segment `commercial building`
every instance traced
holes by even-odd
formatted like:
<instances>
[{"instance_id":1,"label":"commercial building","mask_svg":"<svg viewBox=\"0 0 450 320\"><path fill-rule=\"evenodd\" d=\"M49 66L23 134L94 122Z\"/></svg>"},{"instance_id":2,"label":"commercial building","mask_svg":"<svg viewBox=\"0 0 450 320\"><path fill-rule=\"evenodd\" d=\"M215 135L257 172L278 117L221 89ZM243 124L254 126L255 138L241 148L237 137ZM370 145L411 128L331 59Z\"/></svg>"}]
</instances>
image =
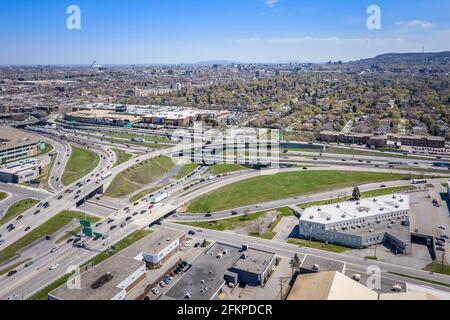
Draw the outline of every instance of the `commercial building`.
<instances>
[{"instance_id":1,"label":"commercial building","mask_svg":"<svg viewBox=\"0 0 450 320\"><path fill-rule=\"evenodd\" d=\"M134 124L142 121L141 117L135 115L131 115L117 112L117 114L115 110L95 109L91 109L87 110L80 110L72 112L65 114L65 120L71 122L94 124L107 125L120 126L124 126L130 124Z\"/></svg>"},{"instance_id":2,"label":"commercial building","mask_svg":"<svg viewBox=\"0 0 450 320\"><path fill-rule=\"evenodd\" d=\"M147 273L151 270L159 267L174 254L180 250L184 237L184 233L167 229L160 229L134 244L126 249L106 260L100 264L82 273L78 287L65 284L49 293L49 300L122 300L133 299L143 293L147 285Z\"/></svg>"},{"instance_id":3,"label":"commercial building","mask_svg":"<svg viewBox=\"0 0 450 320\"><path fill-rule=\"evenodd\" d=\"M438 297L427 292L413 291L397 293L379 293L348 277L337 271L329 271L298 276L288 295L287 300L441 300Z\"/></svg>"},{"instance_id":4,"label":"commercial building","mask_svg":"<svg viewBox=\"0 0 450 320\"><path fill-rule=\"evenodd\" d=\"M18 159L37 155L39 151L45 148L45 143L43 139L38 136L28 132L14 128L6 126L0 126L0 163L9 162Z\"/></svg>"},{"instance_id":5,"label":"commercial building","mask_svg":"<svg viewBox=\"0 0 450 320\"><path fill-rule=\"evenodd\" d=\"M275 255L269 252L252 249L245 245L238 247L220 243L215 243L192 262L192 266L183 276L161 299L194 300L213 300L221 291L223 286L227 283L235 285L239 283L244 285L257 286L264 285L271 273L275 260Z\"/></svg>"},{"instance_id":6,"label":"commercial building","mask_svg":"<svg viewBox=\"0 0 450 320\"><path fill-rule=\"evenodd\" d=\"M409 198L407 195L395 194L359 200L319 206L309 207L301 214L299 221L299 237L304 238L337 244L353 248L363 248L382 243L389 243L398 253L408 253L411 246L409 224Z\"/></svg>"},{"instance_id":7,"label":"commercial building","mask_svg":"<svg viewBox=\"0 0 450 320\"><path fill-rule=\"evenodd\" d=\"M37 160L24 160L12 163L0 168L0 182L9 183L13 183L17 184L27 182L38 178L41 174L42 170L41 166L41 162Z\"/></svg>"},{"instance_id":8,"label":"commercial building","mask_svg":"<svg viewBox=\"0 0 450 320\"><path fill-rule=\"evenodd\" d=\"M249 249L245 250L243 249L241 256L228 270L228 271L225 275L226 280L236 285L237 283L255 286L262 286L267 281L270 272L275 263L275 254L268 252L259 250Z\"/></svg>"},{"instance_id":9,"label":"commercial building","mask_svg":"<svg viewBox=\"0 0 450 320\"><path fill-rule=\"evenodd\" d=\"M397 147L406 146L437 148L445 148L445 138L430 136L411 135L389 134L369 134L349 133L345 133L330 131L322 131L320 134L320 140L324 142L367 145L372 147L381 148L386 148L389 144Z\"/></svg>"}]
</instances>

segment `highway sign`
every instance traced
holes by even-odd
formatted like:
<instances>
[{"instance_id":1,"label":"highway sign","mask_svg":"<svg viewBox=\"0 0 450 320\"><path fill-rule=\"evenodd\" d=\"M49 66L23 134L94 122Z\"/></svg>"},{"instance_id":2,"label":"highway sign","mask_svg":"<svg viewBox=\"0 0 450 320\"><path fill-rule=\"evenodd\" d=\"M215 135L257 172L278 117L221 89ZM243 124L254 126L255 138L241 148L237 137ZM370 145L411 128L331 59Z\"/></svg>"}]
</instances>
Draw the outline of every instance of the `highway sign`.
<instances>
[{"instance_id":1,"label":"highway sign","mask_svg":"<svg viewBox=\"0 0 450 320\"><path fill-rule=\"evenodd\" d=\"M83 234L88 237L93 237L93 232L91 228L89 228L85 227L84 229L83 227Z\"/></svg>"},{"instance_id":2,"label":"highway sign","mask_svg":"<svg viewBox=\"0 0 450 320\"><path fill-rule=\"evenodd\" d=\"M91 225L90 221L85 220L81 220L80 223L80 225L86 227L86 228L90 228L91 226Z\"/></svg>"}]
</instances>

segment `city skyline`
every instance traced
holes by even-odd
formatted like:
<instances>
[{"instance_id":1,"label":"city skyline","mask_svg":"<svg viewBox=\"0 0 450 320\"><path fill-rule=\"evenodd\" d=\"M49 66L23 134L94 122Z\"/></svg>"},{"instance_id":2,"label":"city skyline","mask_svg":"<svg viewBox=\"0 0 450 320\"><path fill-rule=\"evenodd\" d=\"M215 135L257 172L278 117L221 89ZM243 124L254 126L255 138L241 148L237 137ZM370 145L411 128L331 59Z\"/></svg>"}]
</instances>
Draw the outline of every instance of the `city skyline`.
<instances>
[{"instance_id":1,"label":"city skyline","mask_svg":"<svg viewBox=\"0 0 450 320\"><path fill-rule=\"evenodd\" d=\"M131 1L126 4L118 2L112 4L105 1L43 1L40 6L31 10L31 1L21 0L12 2L0 1L0 38L5 47L0 54L0 65L64 64L89 65L94 60L104 64L188 64L202 61L221 60L245 63L262 63L347 61L372 57L382 53L399 52L432 52L449 50L450 25L446 18L446 13L450 8L450 1L444 0L430 2L415 0L413 6L410 1L378 1L374 3L366 1L348 1L344 3L284 0L217 1L206 3L202 1ZM78 5L81 10L81 30L68 30L65 23L69 16L66 11L69 5ZM381 8L381 29L369 30L366 24L368 17L367 8L374 4Z\"/></svg>"}]
</instances>

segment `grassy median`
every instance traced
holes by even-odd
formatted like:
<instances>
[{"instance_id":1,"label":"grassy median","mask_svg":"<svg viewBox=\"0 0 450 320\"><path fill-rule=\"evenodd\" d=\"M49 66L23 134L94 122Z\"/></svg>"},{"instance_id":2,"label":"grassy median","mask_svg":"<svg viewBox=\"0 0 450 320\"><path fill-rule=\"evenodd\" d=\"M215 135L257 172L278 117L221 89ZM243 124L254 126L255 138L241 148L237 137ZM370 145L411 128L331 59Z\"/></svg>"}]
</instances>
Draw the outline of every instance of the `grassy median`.
<instances>
[{"instance_id":1,"label":"grassy median","mask_svg":"<svg viewBox=\"0 0 450 320\"><path fill-rule=\"evenodd\" d=\"M12 258L22 249L26 247L34 242L39 239L47 235L51 235L71 223L74 219L79 220L84 219L84 215L82 212L74 211L63 211L35 229L30 231L30 232L9 246L5 248L0 251L0 263L4 262ZM23 230L18 230L15 232L23 232Z\"/></svg>"},{"instance_id":2,"label":"grassy median","mask_svg":"<svg viewBox=\"0 0 450 320\"><path fill-rule=\"evenodd\" d=\"M198 168L199 165L194 163L190 163L186 164L181 168L176 177L176 179L181 179L183 178Z\"/></svg>"},{"instance_id":3,"label":"grassy median","mask_svg":"<svg viewBox=\"0 0 450 320\"><path fill-rule=\"evenodd\" d=\"M209 168L208 171L209 172L214 175L225 174L223 173L228 173L245 170L249 170L248 168L241 165L235 164L217 164L219 165L214 165Z\"/></svg>"},{"instance_id":4,"label":"grassy median","mask_svg":"<svg viewBox=\"0 0 450 320\"><path fill-rule=\"evenodd\" d=\"M189 204L187 212L195 213L214 212L253 204L277 200L311 193L327 191L345 187L355 186L368 183L407 179L412 177L407 174L395 174L389 173L367 172L335 171L312 171L304 172L294 172L280 173L275 175L261 176L238 182L213 191L198 198Z\"/></svg>"},{"instance_id":5,"label":"grassy median","mask_svg":"<svg viewBox=\"0 0 450 320\"><path fill-rule=\"evenodd\" d=\"M115 167L130 160L132 157L133 159L133 155L122 150L118 149L112 149L115 154L117 159L114 165L114 167Z\"/></svg>"},{"instance_id":6,"label":"grassy median","mask_svg":"<svg viewBox=\"0 0 450 320\"><path fill-rule=\"evenodd\" d=\"M141 162L122 172L115 178L104 194L111 197L123 197L131 194L142 188L146 185L156 181L163 177L163 175L173 168L175 165L171 158L160 156L153 159Z\"/></svg>"},{"instance_id":7,"label":"grassy median","mask_svg":"<svg viewBox=\"0 0 450 320\"><path fill-rule=\"evenodd\" d=\"M0 201L1 201L7 198L7 194L3 192L0 192Z\"/></svg>"},{"instance_id":8,"label":"grassy median","mask_svg":"<svg viewBox=\"0 0 450 320\"><path fill-rule=\"evenodd\" d=\"M0 225L1 225L14 218L18 216L22 213L24 212L38 203L39 203L39 201L34 199L22 199L17 202L10 207L8 209L6 213L0 221Z\"/></svg>"},{"instance_id":9,"label":"grassy median","mask_svg":"<svg viewBox=\"0 0 450 320\"><path fill-rule=\"evenodd\" d=\"M67 164L64 172L62 177L62 181L64 185L69 185L87 175L96 168L99 163L100 159L94 152L72 146L72 153Z\"/></svg>"}]
</instances>

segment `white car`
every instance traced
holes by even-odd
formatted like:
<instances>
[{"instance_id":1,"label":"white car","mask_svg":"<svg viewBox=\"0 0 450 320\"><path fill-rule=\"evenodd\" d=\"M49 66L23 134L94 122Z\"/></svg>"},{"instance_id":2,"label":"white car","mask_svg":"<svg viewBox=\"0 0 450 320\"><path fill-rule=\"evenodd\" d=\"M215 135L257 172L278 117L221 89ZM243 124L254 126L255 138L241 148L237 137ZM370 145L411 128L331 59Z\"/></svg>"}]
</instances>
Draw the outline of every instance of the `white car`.
<instances>
[{"instance_id":1,"label":"white car","mask_svg":"<svg viewBox=\"0 0 450 320\"><path fill-rule=\"evenodd\" d=\"M157 288L154 288L150 291L154 292L152 293L156 295L159 294L159 290Z\"/></svg>"},{"instance_id":2,"label":"white car","mask_svg":"<svg viewBox=\"0 0 450 320\"><path fill-rule=\"evenodd\" d=\"M54 269L58 268L59 264L53 264L55 265L51 265L49 269L50 270L56 270Z\"/></svg>"},{"instance_id":3,"label":"white car","mask_svg":"<svg viewBox=\"0 0 450 320\"><path fill-rule=\"evenodd\" d=\"M10 296L6 299L9 300L17 300L18 299L18 295L16 294Z\"/></svg>"},{"instance_id":4,"label":"white car","mask_svg":"<svg viewBox=\"0 0 450 320\"><path fill-rule=\"evenodd\" d=\"M446 230L446 227L443 225L439 225L438 228L442 230Z\"/></svg>"}]
</instances>

